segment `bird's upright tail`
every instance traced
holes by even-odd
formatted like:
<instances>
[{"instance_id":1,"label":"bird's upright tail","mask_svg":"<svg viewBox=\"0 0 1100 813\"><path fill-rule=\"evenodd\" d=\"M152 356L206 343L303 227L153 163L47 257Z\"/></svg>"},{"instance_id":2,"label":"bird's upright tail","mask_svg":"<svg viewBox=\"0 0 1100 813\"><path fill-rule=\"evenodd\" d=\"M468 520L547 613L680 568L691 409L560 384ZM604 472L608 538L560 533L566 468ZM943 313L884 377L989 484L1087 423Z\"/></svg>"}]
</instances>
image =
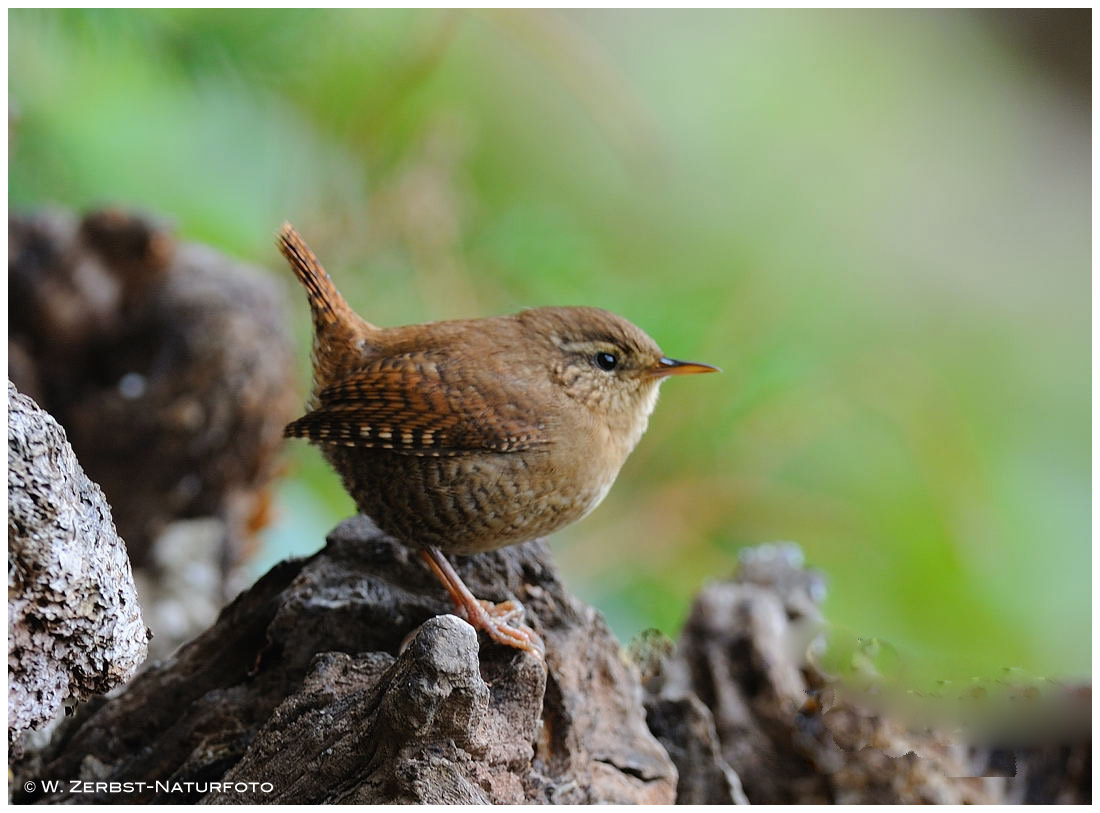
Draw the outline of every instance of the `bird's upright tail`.
<instances>
[{"instance_id":1,"label":"bird's upright tail","mask_svg":"<svg viewBox=\"0 0 1100 813\"><path fill-rule=\"evenodd\" d=\"M280 229L277 240L280 251L285 256L296 276L306 289L316 331L321 332L358 324L370 327L350 307L316 257L291 224L287 221Z\"/></svg>"}]
</instances>

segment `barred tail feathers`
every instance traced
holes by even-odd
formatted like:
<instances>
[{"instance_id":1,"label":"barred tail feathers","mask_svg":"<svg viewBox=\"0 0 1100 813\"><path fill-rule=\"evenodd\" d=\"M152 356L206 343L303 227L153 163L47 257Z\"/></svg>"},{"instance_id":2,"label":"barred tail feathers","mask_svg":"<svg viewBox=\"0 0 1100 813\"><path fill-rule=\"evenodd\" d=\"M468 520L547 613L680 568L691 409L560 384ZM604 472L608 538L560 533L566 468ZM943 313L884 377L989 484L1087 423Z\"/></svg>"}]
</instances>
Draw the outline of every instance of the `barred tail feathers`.
<instances>
[{"instance_id":1,"label":"barred tail feathers","mask_svg":"<svg viewBox=\"0 0 1100 813\"><path fill-rule=\"evenodd\" d=\"M296 276L306 289L315 325L318 330L350 323L362 322L336 288L331 278L301 237L290 223L284 223L278 234L278 245L281 252L288 261Z\"/></svg>"}]
</instances>

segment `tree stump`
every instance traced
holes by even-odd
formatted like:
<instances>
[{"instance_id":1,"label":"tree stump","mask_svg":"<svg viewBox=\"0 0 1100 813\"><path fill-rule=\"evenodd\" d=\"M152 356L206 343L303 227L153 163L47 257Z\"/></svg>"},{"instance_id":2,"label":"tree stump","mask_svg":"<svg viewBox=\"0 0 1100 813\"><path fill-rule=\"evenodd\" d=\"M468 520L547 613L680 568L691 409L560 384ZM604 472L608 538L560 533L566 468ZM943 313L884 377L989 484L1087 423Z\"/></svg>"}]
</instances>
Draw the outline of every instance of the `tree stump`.
<instances>
[{"instance_id":1,"label":"tree stump","mask_svg":"<svg viewBox=\"0 0 1100 813\"><path fill-rule=\"evenodd\" d=\"M449 600L413 552L382 535L363 517L345 521L330 536L326 547L310 558L281 563L232 603L208 631L138 677L121 695L82 709L18 775L149 783L146 790L18 796L18 801L83 802L207 802L382 803L669 803L675 799L676 769L647 727L638 675L597 612L566 593L541 541L455 561L456 566L475 594L492 600L519 599L548 648L544 665L525 653L479 641L468 623L448 614Z\"/></svg>"}]
</instances>

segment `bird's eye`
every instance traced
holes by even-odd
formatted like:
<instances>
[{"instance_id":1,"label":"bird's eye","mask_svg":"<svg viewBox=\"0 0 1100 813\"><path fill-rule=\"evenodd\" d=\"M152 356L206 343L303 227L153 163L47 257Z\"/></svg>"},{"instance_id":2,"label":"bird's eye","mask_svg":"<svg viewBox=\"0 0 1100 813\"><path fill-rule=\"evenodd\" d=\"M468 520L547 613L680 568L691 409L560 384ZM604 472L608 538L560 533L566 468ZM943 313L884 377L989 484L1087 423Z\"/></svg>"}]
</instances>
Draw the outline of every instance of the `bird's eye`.
<instances>
[{"instance_id":1,"label":"bird's eye","mask_svg":"<svg viewBox=\"0 0 1100 813\"><path fill-rule=\"evenodd\" d=\"M601 369L605 371L611 371L615 369L618 363L618 359L614 354L607 352L597 352L594 357L595 364Z\"/></svg>"}]
</instances>

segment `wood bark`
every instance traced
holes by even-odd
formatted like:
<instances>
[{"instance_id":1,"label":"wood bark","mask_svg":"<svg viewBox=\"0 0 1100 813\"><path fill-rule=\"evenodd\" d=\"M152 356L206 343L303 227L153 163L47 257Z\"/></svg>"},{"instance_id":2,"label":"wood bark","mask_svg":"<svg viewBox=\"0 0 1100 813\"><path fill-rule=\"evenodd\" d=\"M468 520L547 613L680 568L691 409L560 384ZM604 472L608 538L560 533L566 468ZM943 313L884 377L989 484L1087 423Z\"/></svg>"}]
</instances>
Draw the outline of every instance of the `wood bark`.
<instances>
[{"instance_id":1,"label":"wood bark","mask_svg":"<svg viewBox=\"0 0 1100 813\"><path fill-rule=\"evenodd\" d=\"M8 384L9 661L8 743L51 720L63 706L104 693L130 678L145 659L147 637L124 544L115 532L110 509L99 487L85 476L60 426L31 399Z\"/></svg>"},{"instance_id":2,"label":"wood bark","mask_svg":"<svg viewBox=\"0 0 1100 813\"><path fill-rule=\"evenodd\" d=\"M456 560L461 575L477 594L495 601L518 597L547 646L546 662L478 639L470 625L449 613L448 599L414 553L384 536L361 516L339 525L322 551L307 559L282 562L228 607L208 631L137 678L118 697L87 704L61 726L49 746L16 764L16 787L25 779L56 777L90 782L77 791L16 793L16 801L60 802L503 803L971 803L1088 800L1090 742L1087 731L1072 740L989 748L921 732L842 697L806 654L822 627L820 577L804 569L794 546L765 546L747 552L735 577L705 586L695 604L680 642L641 647L627 658L596 611L566 593L541 542Z\"/></svg>"},{"instance_id":3,"label":"wood bark","mask_svg":"<svg viewBox=\"0 0 1100 813\"><path fill-rule=\"evenodd\" d=\"M137 678L122 695L81 710L21 774L109 781L164 781L167 786L136 793L53 794L50 802L416 802L667 803L675 800L676 769L647 727L638 677L598 613L565 592L543 544L537 542L457 561L460 573L477 595L497 601L516 596L528 608L530 621L548 644L545 664L517 650L479 643L471 627L449 613L448 598L413 553L377 532L364 517L339 525L322 551L308 559L283 562L228 607L210 630ZM211 790L212 781L240 783L248 792Z\"/></svg>"}]
</instances>

